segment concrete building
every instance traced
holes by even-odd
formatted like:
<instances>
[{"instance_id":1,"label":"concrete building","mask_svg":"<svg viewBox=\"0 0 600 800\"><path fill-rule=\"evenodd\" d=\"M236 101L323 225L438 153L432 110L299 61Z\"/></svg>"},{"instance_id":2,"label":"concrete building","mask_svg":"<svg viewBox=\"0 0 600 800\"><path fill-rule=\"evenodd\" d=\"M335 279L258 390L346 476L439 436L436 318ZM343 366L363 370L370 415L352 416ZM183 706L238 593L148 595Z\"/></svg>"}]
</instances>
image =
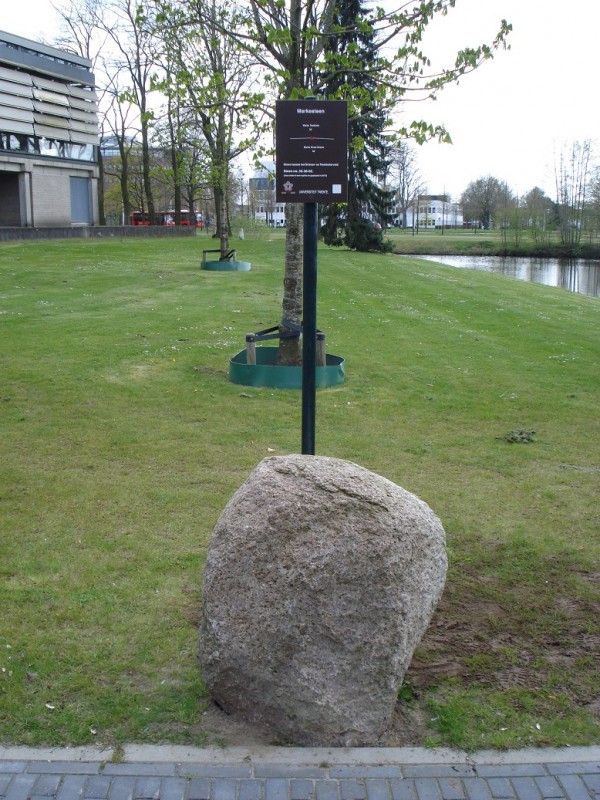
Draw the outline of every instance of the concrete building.
<instances>
[{"instance_id":1,"label":"concrete building","mask_svg":"<svg viewBox=\"0 0 600 800\"><path fill-rule=\"evenodd\" d=\"M450 202L448 195L423 195L419 196L413 205L406 209L406 228L432 229L451 228L463 228L463 211L459 204ZM394 221L395 226L403 227L403 216L399 207L393 212L397 215Z\"/></svg>"},{"instance_id":2,"label":"concrete building","mask_svg":"<svg viewBox=\"0 0 600 800\"><path fill-rule=\"evenodd\" d=\"M98 223L98 152L99 138L96 94L90 61L67 52L0 31L0 226L23 227L56 227L93 225Z\"/></svg>"}]
</instances>

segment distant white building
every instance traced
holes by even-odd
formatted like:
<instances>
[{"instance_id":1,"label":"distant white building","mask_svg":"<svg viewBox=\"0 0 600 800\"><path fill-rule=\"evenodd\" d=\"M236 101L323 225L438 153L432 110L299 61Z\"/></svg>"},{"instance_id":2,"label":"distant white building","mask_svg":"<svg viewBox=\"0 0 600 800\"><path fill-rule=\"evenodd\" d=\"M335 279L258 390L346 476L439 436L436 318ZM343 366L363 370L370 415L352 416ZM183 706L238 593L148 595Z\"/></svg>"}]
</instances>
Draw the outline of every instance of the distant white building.
<instances>
[{"instance_id":1,"label":"distant white building","mask_svg":"<svg viewBox=\"0 0 600 800\"><path fill-rule=\"evenodd\" d=\"M275 203L275 165L271 162L265 162L249 181L249 207L250 215L255 220L262 221L272 227L285 227L285 203Z\"/></svg>"},{"instance_id":2,"label":"distant white building","mask_svg":"<svg viewBox=\"0 0 600 800\"><path fill-rule=\"evenodd\" d=\"M412 206L406 210L406 228L436 229L447 228L463 228L463 211L459 204L451 202L447 195L419 195ZM395 215L394 224L403 228L403 217L402 210L397 206L394 211Z\"/></svg>"},{"instance_id":3,"label":"distant white building","mask_svg":"<svg viewBox=\"0 0 600 800\"><path fill-rule=\"evenodd\" d=\"M463 227L463 212L460 204L451 202L448 195L419 195L418 200L410 207L404 216L398 204L392 211L394 217L392 225L403 228L403 220L405 215L407 228L438 229ZM253 219L262 221L272 227L285 227L285 204L275 202L275 166L273 162L265 162L249 181L249 205L250 215Z\"/></svg>"}]
</instances>

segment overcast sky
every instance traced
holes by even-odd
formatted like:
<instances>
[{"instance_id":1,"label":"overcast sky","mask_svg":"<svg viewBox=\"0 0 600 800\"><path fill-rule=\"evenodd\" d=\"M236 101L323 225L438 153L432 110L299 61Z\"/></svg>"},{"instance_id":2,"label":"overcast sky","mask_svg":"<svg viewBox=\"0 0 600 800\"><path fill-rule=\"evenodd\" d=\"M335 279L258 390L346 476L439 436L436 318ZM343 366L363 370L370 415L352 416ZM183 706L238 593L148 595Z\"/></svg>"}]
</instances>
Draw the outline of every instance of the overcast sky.
<instances>
[{"instance_id":1,"label":"overcast sky","mask_svg":"<svg viewBox=\"0 0 600 800\"><path fill-rule=\"evenodd\" d=\"M513 24L509 39L512 49L499 53L475 72L441 93L437 102L421 104L419 110L425 118L446 124L452 136L453 145L429 144L421 148L419 160L432 192L446 190L458 195L470 181L489 173L505 181L520 195L537 185L553 194L555 154L566 141L600 138L600 106L595 98L598 94L598 33L600 29L600 0L544 0L456 0L456 8L437 22L431 34L432 47L426 52L452 53L465 46L489 41L503 18Z\"/></svg>"},{"instance_id":2,"label":"overcast sky","mask_svg":"<svg viewBox=\"0 0 600 800\"><path fill-rule=\"evenodd\" d=\"M421 171L431 193L449 192L457 198L471 180L489 174L507 182L514 192L523 194L537 184L552 195L555 154L565 142L588 139L597 140L600 148L600 105L598 101L598 40L600 29L600 0L456 0L456 7L427 30L424 50L442 66L451 65L457 50L492 40L503 18L512 23L511 50L499 52L494 59L440 94L438 102L408 103L403 120L418 118L446 125L453 139L453 145L428 144L417 149ZM0 29L29 38L51 41L56 32L57 16L48 0L28 0L23 4L1 0Z\"/></svg>"}]
</instances>

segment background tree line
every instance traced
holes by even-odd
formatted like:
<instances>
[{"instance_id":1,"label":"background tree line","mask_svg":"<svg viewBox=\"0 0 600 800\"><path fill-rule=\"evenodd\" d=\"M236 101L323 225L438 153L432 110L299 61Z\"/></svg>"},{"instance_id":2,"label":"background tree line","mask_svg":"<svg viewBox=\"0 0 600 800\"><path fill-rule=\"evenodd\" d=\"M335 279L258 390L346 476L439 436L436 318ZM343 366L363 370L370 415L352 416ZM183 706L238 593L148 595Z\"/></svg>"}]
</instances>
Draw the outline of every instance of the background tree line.
<instances>
[{"instance_id":1,"label":"background tree line","mask_svg":"<svg viewBox=\"0 0 600 800\"><path fill-rule=\"evenodd\" d=\"M475 68L503 43L510 26L503 22L494 44L460 52L453 68L437 75L423 75L429 59L418 49L424 30L436 14L446 14L455 0L409 4L394 14L375 13L359 0L288 1L258 0L240 7L217 0L70 0L57 8L63 21L63 36L56 43L93 60L103 114L104 159L100 159L104 177L100 202L102 220L128 219L135 208L154 218L157 208L172 208L178 223L182 207L203 212L206 221L212 222L226 252L232 213L244 196L243 177L233 165L241 154L260 151L259 144L270 128L274 98L313 91L350 100L350 194L348 204L333 204L322 209L322 233L326 243L364 250L385 250L384 229L398 218L404 227L418 196L427 193L410 139L447 138L446 131L418 120L403 128L391 112L408 93L434 94L437 89ZM598 228L600 183L590 141L564 146L555 161L555 196L549 197L538 186L518 198L502 180L488 175L470 183L460 198L465 220L487 229L495 226L517 241L528 230L541 245L557 230L563 244L572 246ZM407 42L391 60L386 48L402 34ZM416 59L412 68L406 68L408 56Z\"/></svg>"},{"instance_id":2,"label":"background tree line","mask_svg":"<svg viewBox=\"0 0 600 800\"><path fill-rule=\"evenodd\" d=\"M546 245L557 234L561 244L571 248L583 241L585 236L596 237L600 234L600 167L594 157L593 143L589 140L564 145L555 157L554 174L555 192L552 198L537 186L521 196L515 194L506 183L490 175L484 176L468 184L460 199L465 221L471 225L485 229L499 228L505 237L511 236L517 245L525 232L531 233L537 245Z\"/></svg>"},{"instance_id":3,"label":"background tree line","mask_svg":"<svg viewBox=\"0 0 600 800\"><path fill-rule=\"evenodd\" d=\"M156 209L151 165L152 137L161 129L169 159L177 223L182 195L195 159L187 159L187 149L198 149L213 196L223 258L228 247L227 199L233 158L254 148L268 130L275 99L311 96L347 100L349 108L350 154L354 179L346 208L330 210L346 244L363 249L383 249L382 239L369 236L362 223L372 211L385 216L387 199L379 177L389 164L391 146L410 138L422 143L430 138L449 139L446 129L416 118L405 124L399 112L406 100L430 97L479 67L505 45L511 26L503 19L492 43L461 49L447 68L435 72L423 47L423 34L434 18L448 14L456 0L419 0L389 10L356 0L248 0L241 6L218 0L71 0L59 10L65 23L66 41L94 62L95 71L103 76L104 104L111 105L111 133L119 144L121 190L127 188L133 108L138 127L143 195L150 220L154 221ZM302 321L302 205L286 206L286 237L281 332L290 322L294 330ZM298 337L282 337L279 350L281 364L296 364L302 359Z\"/></svg>"},{"instance_id":4,"label":"background tree line","mask_svg":"<svg viewBox=\"0 0 600 800\"><path fill-rule=\"evenodd\" d=\"M336 211L338 224L349 215L357 225L372 217L383 223L389 218L391 194L385 183L402 139L407 163L407 139L448 138L445 130L418 119L405 126L392 118L399 99L419 93L429 97L443 86L477 67L502 44L510 26L503 22L493 45L461 50L451 68L437 74L426 74L428 59L420 50L421 36L435 15L448 13L455 0L407 4L401 11L388 14L370 9L359 0L254 2L238 7L220 0L69 0L56 7L62 18L63 32L56 44L91 59L97 77L109 163L102 166L111 180L106 203L111 208L118 187L125 220L135 206L154 217L157 196L169 191L176 213L183 202L193 208L210 187L218 228L228 193L230 166L240 154L253 149L269 127L274 99L314 92L326 97L343 97L350 102L352 196L347 209L326 210L329 218ZM346 224L342 240L353 247L353 234ZM389 55L397 41L403 44L394 56Z\"/></svg>"}]
</instances>

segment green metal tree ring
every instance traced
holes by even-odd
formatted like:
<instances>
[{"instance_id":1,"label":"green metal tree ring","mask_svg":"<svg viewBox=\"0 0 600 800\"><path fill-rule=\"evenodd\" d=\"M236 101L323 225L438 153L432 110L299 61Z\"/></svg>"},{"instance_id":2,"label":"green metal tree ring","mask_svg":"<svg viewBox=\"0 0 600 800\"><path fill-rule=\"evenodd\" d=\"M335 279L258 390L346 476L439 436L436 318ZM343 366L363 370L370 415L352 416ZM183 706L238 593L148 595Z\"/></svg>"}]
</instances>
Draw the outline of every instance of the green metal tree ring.
<instances>
[{"instance_id":1,"label":"green metal tree ring","mask_svg":"<svg viewBox=\"0 0 600 800\"><path fill-rule=\"evenodd\" d=\"M202 270L219 271L251 271L251 262L241 261L222 261L216 260L214 261L203 261L200 266Z\"/></svg>"},{"instance_id":2,"label":"green metal tree ring","mask_svg":"<svg viewBox=\"0 0 600 800\"><path fill-rule=\"evenodd\" d=\"M232 383L256 387L265 387L287 389L302 389L302 366L281 366L276 363L278 349L274 347L256 347L256 364L247 364L246 360L247 352L245 348L230 359L229 378ZM345 376L345 363L342 357L326 353L326 364L316 368L316 388L327 388L344 382Z\"/></svg>"}]
</instances>

